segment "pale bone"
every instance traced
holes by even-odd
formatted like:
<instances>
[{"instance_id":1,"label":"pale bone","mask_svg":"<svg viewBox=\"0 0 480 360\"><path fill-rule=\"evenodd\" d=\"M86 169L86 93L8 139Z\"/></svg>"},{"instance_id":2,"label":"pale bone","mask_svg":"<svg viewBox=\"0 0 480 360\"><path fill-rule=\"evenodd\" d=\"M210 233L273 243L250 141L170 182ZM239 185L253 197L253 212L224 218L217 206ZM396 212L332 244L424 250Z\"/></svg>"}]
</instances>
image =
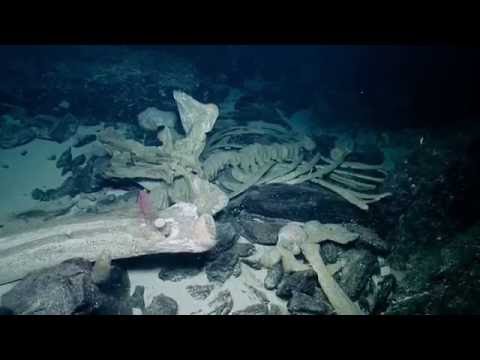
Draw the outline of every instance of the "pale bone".
<instances>
[{"instance_id":1,"label":"pale bone","mask_svg":"<svg viewBox=\"0 0 480 360\"><path fill-rule=\"evenodd\" d=\"M138 219L134 217L122 217L118 215L97 215L80 220L78 218L72 223L46 227L33 230L0 238L0 284L6 283L21 279L30 272L58 264L68 259L78 257L93 261L107 253L111 259L128 258L151 254L168 253L198 253L207 251L215 245L216 241L215 223L212 217L207 214L199 216L195 205L187 203L179 203L158 213L158 217L173 225L170 233L165 236L153 226L141 225Z\"/></svg>"}]
</instances>

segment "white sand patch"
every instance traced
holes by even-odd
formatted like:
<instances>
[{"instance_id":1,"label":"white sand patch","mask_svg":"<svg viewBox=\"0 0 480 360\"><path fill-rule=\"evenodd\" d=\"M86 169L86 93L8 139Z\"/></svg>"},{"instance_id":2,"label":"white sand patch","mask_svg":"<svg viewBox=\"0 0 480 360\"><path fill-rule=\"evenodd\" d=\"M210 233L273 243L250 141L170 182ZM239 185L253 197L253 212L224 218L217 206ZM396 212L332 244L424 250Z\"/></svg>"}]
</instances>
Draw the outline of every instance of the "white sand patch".
<instances>
[{"instance_id":1,"label":"white sand patch","mask_svg":"<svg viewBox=\"0 0 480 360\"><path fill-rule=\"evenodd\" d=\"M0 222L5 221L11 214L27 210L33 207L41 206L42 202L35 200L31 197L31 193L36 187L44 190L58 187L71 173L61 176L61 169L56 169L56 161L65 150L74 143L74 138L71 138L63 143L36 139L30 143L10 149L0 149ZM76 135L94 134L104 126L100 125L98 126L80 126ZM80 154L89 152L92 144L89 144L79 148L72 148L72 156L74 157ZM47 160L51 155L56 155L56 160ZM25 151L28 151L25 156L20 155ZM8 165L8 168L1 167L1 165Z\"/></svg>"},{"instance_id":2,"label":"white sand patch","mask_svg":"<svg viewBox=\"0 0 480 360\"><path fill-rule=\"evenodd\" d=\"M163 294L172 298L178 303L178 315L184 315L195 314L202 315L206 315L214 309L208 304L215 299L219 292L229 290L233 299L233 312L243 309L250 305L262 303L262 299L257 296L251 287L255 288L264 294L271 304L275 304L281 307L283 313L287 313L285 301L278 298L273 291L266 290L262 284L266 275L266 270L254 270L242 263L242 270L241 275L236 279L233 275L223 284L209 282L204 271L195 276L186 278L180 281L167 281L161 280L158 276L159 269L139 270L128 270L131 286L131 291L132 295L136 286L140 285L145 287L145 292L144 297L147 308L156 295ZM209 284L215 285L214 289L205 300L197 300L192 297L187 290L187 287L191 285L207 285Z\"/></svg>"},{"instance_id":3,"label":"white sand patch","mask_svg":"<svg viewBox=\"0 0 480 360\"><path fill-rule=\"evenodd\" d=\"M39 202L31 198L31 193L34 188L46 189L59 186L64 180L59 169L56 168L55 161L46 159L54 154L58 157L68 147L67 143L61 144L37 139L27 144L19 147L8 149L4 149L0 150L0 164L8 165L9 169L0 168L0 218L13 212L17 212L26 210L34 206L38 206ZM29 152L24 156L20 155L24 151Z\"/></svg>"},{"instance_id":4,"label":"white sand patch","mask_svg":"<svg viewBox=\"0 0 480 360\"><path fill-rule=\"evenodd\" d=\"M242 273L238 278L232 277L222 284L214 284L215 288L205 300L198 300L193 298L186 289L190 285L205 285L214 283L209 283L204 272L192 277L187 278L177 282L171 281L164 281L158 278L158 270L133 270L129 271L132 294L136 285L141 285L145 287L145 303L147 307L155 296L163 294L172 298L178 303L178 315L188 315L193 314L206 315L214 309L208 304L215 299L219 292L225 290L229 290L233 299L233 307L232 312L241 310L252 304L258 304L262 302L249 287L252 282L248 273L247 266L243 265ZM273 292L267 290L261 286L256 285L256 288L266 295L270 302L278 305L285 309L284 301L280 300ZM257 280L265 276L263 271L253 271Z\"/></svg>"},{"instance_id":5,"label":"white sand patch","mask_svg":"<svg viewBox=\"0 0 480 360\"><path fill-rule=\"evenodd\" d=\"M0 149L0 224L4 224L12 214L24 211L34 207L42 206L42 202L35 200L31 197L31 193L35 188L39 188L43 190L58 187L71 173L61 176L61 169L56 169L56 160L49 160L48 159L51 155L56 155L56 159L70 146L74 143L75 139L73 137L63 143L58 143L51 141L37 139L27 144L17 147L9 149ZM80 126L76 135L81 136L88 134L95 134L98 130L103 128L103 125L95 126ZM76 156L82 153L90 151L92 145L89 144L79 148L72 148L72 156ZM16 283L11 283L0 286L0 296L11 289ZM25 156L20 155L23 151L28 151ZM8 168L1 167L4 163Z\"/></svg>"}]
</instances>

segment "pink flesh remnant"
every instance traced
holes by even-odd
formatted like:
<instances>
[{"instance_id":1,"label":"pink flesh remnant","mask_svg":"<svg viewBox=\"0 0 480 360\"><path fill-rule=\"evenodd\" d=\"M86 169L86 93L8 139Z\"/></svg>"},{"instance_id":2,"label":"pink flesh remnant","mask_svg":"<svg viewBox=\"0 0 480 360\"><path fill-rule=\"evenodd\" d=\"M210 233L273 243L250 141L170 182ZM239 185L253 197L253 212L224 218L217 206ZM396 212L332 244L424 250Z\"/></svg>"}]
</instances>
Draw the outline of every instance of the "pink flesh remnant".
<instances>
[{"instance_id":1,"label":"pink flesh remnant","mask_svg":"<svg viewBox=\"0 0 480 360\"><path fill-rule=\"evenodd\" d=\"M155 219L156 218L152 201L149 192L145 191L146 190L141 190L138 195L137 201L139 210L143 221L147 224L148 224L152 225Z\"/></svg>"}]
</instances>

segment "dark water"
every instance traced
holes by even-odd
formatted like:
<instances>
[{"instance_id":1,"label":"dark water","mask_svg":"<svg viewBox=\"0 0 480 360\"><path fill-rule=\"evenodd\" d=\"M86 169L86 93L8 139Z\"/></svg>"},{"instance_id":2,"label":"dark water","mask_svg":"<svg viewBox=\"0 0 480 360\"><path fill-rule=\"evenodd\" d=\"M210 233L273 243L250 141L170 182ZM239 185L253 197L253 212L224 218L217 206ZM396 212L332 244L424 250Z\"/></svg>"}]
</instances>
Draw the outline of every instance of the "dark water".
<instances>
[{"instance_id":1,"label":"dark water","mask_svg":"<svg viewBox=\"0 0 480 360\"><path fill-rule=\"evenodd\" d=\"M326 264L342 263L343 269L333 276L348 297L366 313L425 314L478 313L480 300L478 256L480 195L478 188L480 142L478 89L480 51L476 48L439 46L293 45L120 46L84 46L0 46L0 185L2 194L17 192L25 197L6 196L0 220L0 237L20 229L18 223L35 227L70 216L110 214L124 207L153 223L155 217L142 210L146 205L154 212L180 201L194 202L191 189L181 181L193 175L217 185L231 199L226 207L212 215L220 228L219 245L201 255L176 257L170 254L120 260L119 268L161 268L162 279L185 278L205 271L210 281L223 283L234 276L248 251L237 244L240 234L251 244L276 245L280 228L289 221L329 223L344 226L360 235L354 244L340 244L330 237L319 249ZM206 136L206 146L193 158L197 168L188 167L188 176L172 167L170 160L157 160L107 145L99 138L103 129L113 127L120 141L136 141L146 150L166 149L172 135L173 143L189 134L173 91L184 93L202 103L217 104L220 114ZM322 314L336 312L315 280L310 290L308 274L286 271L280 284L275 285L278 297L288 301L288 313ZM139 123L147 108L168 112L171 119L148 126ZM25 176L29 165L38 176L39 185L14 180L16 176ZM291 292L288 278L302 275L306 286ZM166 184L172 189L165 197L152 189L151 181ZM124 173L111 174L116 151L121 151L125 163L115 169ZM316 182L308 176L329 166L333 162L339 162ZM229 159L221 167L212 160L221 152L228 153ZM233 160L233 154L252 149L242 160ZM155 169L148 176L139 167ZM272 149L277 145L285 149L285 154ZM51 185L45 172L54 172ZM238 126L240 133L225 135ZM270 126L280 127L280 132L266 129ZM269 281L276 276L271 268Z\"/></svg>"}]
</instances>

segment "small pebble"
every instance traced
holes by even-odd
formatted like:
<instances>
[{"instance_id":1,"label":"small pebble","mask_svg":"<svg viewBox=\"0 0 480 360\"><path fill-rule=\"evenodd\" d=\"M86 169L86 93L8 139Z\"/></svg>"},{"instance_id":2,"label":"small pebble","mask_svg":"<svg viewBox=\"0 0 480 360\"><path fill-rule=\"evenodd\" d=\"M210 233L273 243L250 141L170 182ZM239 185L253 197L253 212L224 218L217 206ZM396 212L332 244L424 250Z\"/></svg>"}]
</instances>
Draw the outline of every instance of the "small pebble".
<instances>
[{"instance_id":1,"label":"small pebble","mask_svg":"<svg viewBox=\"0 0 480 360\"><path fill-rule=\"evenodd\" d=\"M29 151L25 150L21 152L21 156L25 156L29 153L27 152Z\"/></svg>"},{"instance_id":2,"label":"small pebble","mask_svg":"<svg viewBox=\"0 0 480 360\"><path fill-rule=\"evenodd\" d=\"M47 160L53 161L56 160L57 156L56 155L52 155L48 157Z\"/></svg>"},{"instance_id":3,"label":"small pebble","mask_svg":"<svg viewBox=\"0 0 480 360\"><path fill-rule=\"evenodd\" d=\"M9 165L5 164L0 165L3 167L1 168L8 169L9 167Z\"/></svg>"},{"instance_id":4,"label":"small pebble","mask_svg":"<svg viewBox=\"0 0 480 360\"><path fill-rule=\"evenodd\" d=\"M210 295L214 288L214 285L210 284L206 285L190 285L186 287L187 290L190 295L193 298L197 300L204 300Z\"/></svg>"}]
</instances>

